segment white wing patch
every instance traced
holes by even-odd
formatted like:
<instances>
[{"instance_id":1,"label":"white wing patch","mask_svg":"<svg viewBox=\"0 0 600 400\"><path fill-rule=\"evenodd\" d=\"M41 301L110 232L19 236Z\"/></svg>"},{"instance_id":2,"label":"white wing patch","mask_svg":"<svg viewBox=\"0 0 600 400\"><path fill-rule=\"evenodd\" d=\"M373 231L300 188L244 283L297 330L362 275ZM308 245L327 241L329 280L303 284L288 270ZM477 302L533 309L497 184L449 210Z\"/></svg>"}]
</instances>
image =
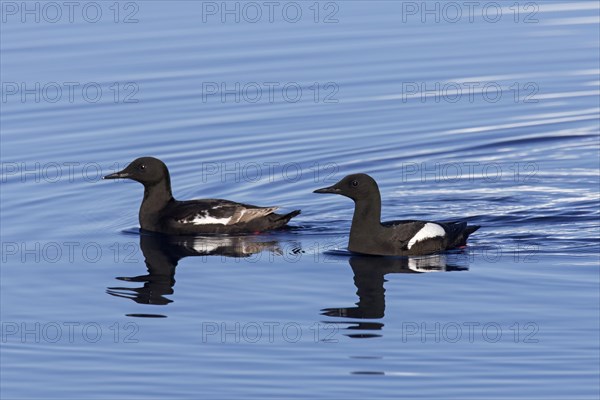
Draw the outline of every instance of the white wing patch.
<instances>
[{"instance_id":1,"label":"white wing patch","mask_svg":"<svg viewBox=\"0 0 600 400\"><path fill-rule=\"evenodd\" d=\"M426 239L441 236L441 237L445 236L445 231L440 225L432 223L426 223L411 239L407 245L408 249L409 249L418 242Z\"/></svg>"},{"instance_id":2,"label":"white wing patch","mask_svg":"<svg viewBox=\"0 0 600 400\"><path fill-rule=\"evenodd\" d=\"M225 225L233 225L239 223L245 223L253 220L254 219L265 217L278 209L278 207L272 207L250 208L239 207L225 211L229 211L224 213L222 211L219 216L211 215L209 210L203 210L190 217L183 219L177 221L185 224L202 225L216 224ZM225 207L218 205L212 208L213 210ZM223 216L228 214L228 216Z\"/></svg>"},{"instance_id":3,"label":"white wing patch","mask_svg":"<svg viewBox=\"0 0 600 400\"><path fill-rule=\"evenodd\" d=\"M193 219L189 220L189 223L196 225L213 224L217 224L226 225L230 222L231 218L232 217L224 218L216 218L209 215L203 215L197 214Z\"/></svg>"}]
</instances>

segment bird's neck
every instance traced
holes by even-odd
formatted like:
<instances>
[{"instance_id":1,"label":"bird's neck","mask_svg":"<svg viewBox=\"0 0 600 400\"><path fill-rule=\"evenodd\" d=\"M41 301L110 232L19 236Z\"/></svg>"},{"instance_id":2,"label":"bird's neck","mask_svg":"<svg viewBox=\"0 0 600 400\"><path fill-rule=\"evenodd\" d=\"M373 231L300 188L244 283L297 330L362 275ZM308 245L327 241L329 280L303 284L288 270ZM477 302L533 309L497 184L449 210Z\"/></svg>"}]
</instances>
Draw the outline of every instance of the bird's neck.
<instances>
[{"instance_id":1,"label":"bird's neck","mask_svg":"<svg viewBox=\"0 0 600 400\"><path fill-rule=\"evenodd\" d=\"M139 213L139 221L142 229L153 231L156 230L156 225L158 222L158 213L167 206L170 202L174 201L171 190L170 180L168 177L155 184L146 186L144 187L144 196Z\"/></svg>"},{"instance_id":2,"label":"bird's neck","mask_svg":"<svg viewBox=\"0 0 600 400\"><path fill-rule=\"evenodd\" d=\"M363 248L368 248L369 244L374 238L374 234L381 229L381 200L378 192L368 198L355 201L355 207L350 234L349 244L348 248L352 251L361 252Z\"/></svg>"},{"instance_id":3,"label":"bird's neck","mask_svg":"<svg viewBox=\"0 0 600 400\"><path fill-rule=\"evenodd\" d=\"M356 200L352 224L353 227L357 227L362 226L363 228L380 226L381 220L381 199L379 193L374 193L374 194L364 199Z\"/></svg>"}]
</instances>

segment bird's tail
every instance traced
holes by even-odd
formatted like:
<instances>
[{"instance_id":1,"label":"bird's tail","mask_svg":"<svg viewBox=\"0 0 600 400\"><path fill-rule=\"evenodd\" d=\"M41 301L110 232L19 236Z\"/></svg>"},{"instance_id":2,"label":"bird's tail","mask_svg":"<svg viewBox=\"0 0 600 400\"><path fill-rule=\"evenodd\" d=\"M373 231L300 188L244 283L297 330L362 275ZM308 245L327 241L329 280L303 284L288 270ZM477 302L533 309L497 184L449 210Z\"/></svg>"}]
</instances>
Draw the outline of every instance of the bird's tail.
<instances>
[{"instance_id":1,"label":"bird's tail","mask_svg":"<svg viewBox=\"0 0 600 400\"><path fill-rule=\"evenodd\" d=\"M301 210L295 210L287 214L276 214L274 213L270 214L271 220L273 225L270 229L276 229L284 227L292 218L300 214Z\"/></svg>"},{"instance_id":2,"label":"bird's tail","mask_svg":"<svg viewBox=\"0 0 600 400\"><path fill-rule=\"evenodd\" d=\"M300 214L301 212L301 210L295 210L291 212L290 213L281 215L282 214L274 214L277 216L276 221L281 222L283 223L281 224L285 224L288 222L294 217Z\"/></svg>"},{"instance_id":3,"label":"bird's tail","mask_svg":"<svg viewBox=\"0 0 600 400\"><path fill-rule=\"evenodd\" d=\"M465 235L465 239L469 237L468 236L478 230L481 226L475 225L471 226L467 226L467 227L464 234Z\"/></svg>"},{"instance_id":4,"label":"bird's tail","mask_svg":"<svg viewBox=\"0 0 600 400\"><path fill-rule=\"evenodd\" d=\"M468 237L474 232L478 230L481 227L477 225L472 225L474 226L467 226L460 236L458 242L457 247L464 246L466 245Z\"/></svg>"}]
</instances>

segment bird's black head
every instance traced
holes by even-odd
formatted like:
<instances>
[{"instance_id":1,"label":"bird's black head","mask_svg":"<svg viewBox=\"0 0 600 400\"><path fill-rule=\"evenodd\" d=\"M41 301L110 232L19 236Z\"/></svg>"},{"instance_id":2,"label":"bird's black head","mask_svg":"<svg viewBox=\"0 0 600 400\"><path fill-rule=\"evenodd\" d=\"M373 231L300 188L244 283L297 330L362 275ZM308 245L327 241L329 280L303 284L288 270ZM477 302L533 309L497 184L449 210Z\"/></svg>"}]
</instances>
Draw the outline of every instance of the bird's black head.
<instances>
[{"instance_id":1,"label":"bird's black head","mask_svg":"<svg viewBox=\"0 0 600 400\"><path fill-rule=\"evenodd\" d=\"M350 198L356 201L358 200L370 198L374 196L379 196L379 189L375 180L367 174L361 173L357 174L348 175L332 186L315 190L314 193L324 193L339 194Z\"/></svg>"},{"instance_id":2,"label":"bird's black head","mask_svg":"<svg viewBox=\"0 0 600 400\"><path fill-rule=\"evenodd\" d=\"M169 180L169 173L165 164L159 159L152 157L142 157L133 161L123 170L106 176L102 179L117 179L122 178L131 179L139 182L146 186L153 186L165 180Z\"/></svg>"}]
</instances>

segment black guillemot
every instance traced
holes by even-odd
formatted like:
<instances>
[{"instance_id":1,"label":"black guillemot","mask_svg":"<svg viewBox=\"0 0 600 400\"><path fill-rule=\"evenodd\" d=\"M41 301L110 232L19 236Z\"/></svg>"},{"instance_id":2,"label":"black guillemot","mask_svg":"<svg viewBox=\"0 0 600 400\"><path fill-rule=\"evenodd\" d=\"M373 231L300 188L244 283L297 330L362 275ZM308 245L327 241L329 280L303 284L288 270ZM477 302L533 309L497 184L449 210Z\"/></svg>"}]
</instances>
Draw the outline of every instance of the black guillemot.
<instances>
[{"instance_id":1,"label":"black guillemot","mask_svg":"<svg viewBox=\"0 0 600 400\"><path fill-rule=\"evenodd\" d=\"M232 234L255 233L284 227L290 219L300 214L300 210L296 210L284 215L274 213L279 207L260 207L219 199L203 199L184 201L175 200L172 195L169 171L167 167L161 160L151 157L143 157L135 160L121 171L105 176L104 179L115 179L124 178L134 180L144 185L144 195L139 212L139 223L143 230L174 235L221 234Z\"/></svg>"},{"instance_id":2,"label":"black guillemot","mask_svg":"<svg viewBox=\"0 0 600 400\"><path fill-rule=\"evenodd\" d=\"M347 176L332 186L315 190L314 193L325 193L338 194L351 198L356 203L351 226L348 250L357 253L388 256L400 256L423 255L437 253L466 245L467 237L481 227L477 226L467 226L467 222L437 222L410 220L381 222L381 200L379 188L375 180L367 174L355 174Z\"/></svg>"}]
</instances>

